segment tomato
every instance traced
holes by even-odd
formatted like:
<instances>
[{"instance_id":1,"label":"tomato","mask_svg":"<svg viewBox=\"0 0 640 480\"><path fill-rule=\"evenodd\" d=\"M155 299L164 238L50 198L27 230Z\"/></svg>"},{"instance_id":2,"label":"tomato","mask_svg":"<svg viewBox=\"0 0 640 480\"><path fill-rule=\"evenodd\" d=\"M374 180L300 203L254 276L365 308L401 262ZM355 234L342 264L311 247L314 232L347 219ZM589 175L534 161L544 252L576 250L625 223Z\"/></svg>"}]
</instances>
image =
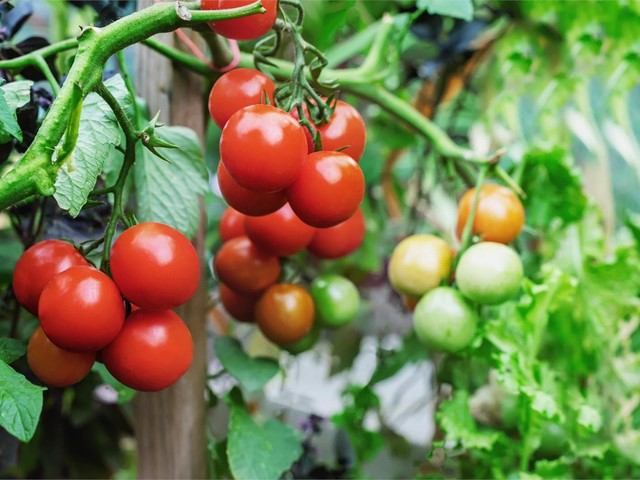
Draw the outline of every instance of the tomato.
<instances>
[{"instance_id":1,"label":"tomato","mask_svg":"<svg viewBox=\"0 0 640 480\"><path fill-rule=\"evenodd\" d=\"M120 292L113 281L104 273L92 267L86 266L75 266L59 274L47 283L41 295L38 308L40 322L45 334L55 345L66 350L77 352L96 351L113 341L122 327L125 316L125 308Z\"/></svg>"},{"instance_id":2,"label":"tomato","mask_svg":"<svg viewBox=\"0 0 640 480\"><path fill-rule=\"evenodd\" d=\"M261 294L249 294L236 291L221 283L220 284L219 289L220 299L222 304L227 312L235 319L242 322L253 322L255 318L255 308Z\"/></svg>"},{"instance_id":3,"label":"tomato","mask_svg":"<svg viewBox=\"0 0 640 480\"><path fill-rule=\"evenodd\" d=\"M146 222L134 226L124 231L117 239L112 247L110 266L114 281L126 299L143 309L150 310L162 310L174 308L186 302L195 292L200 279L200 268L198 256L195 249L189 240L177 230L167 225L153 222Z\"/></svg>"},{"instance_id":4,"label":"tomato","mask_svg":"<svg viewBox=\"0 0 640 480\"><path fill-rule=\"evenodd\" d=\"M397 292L410 296L419 297L437 286L448 277L452 265L451 249L445 241L432 235L424 234L416 234L403 239L395 248L389 261L388 274L391 285Z\"/></svg>"},{"instance_id":5,"label":"tomato","mask_svg":"<svg viewBox=\"0 0 640 480\"><path fill-rule=\"evenodd\" d=\"M317 229L313 238L307 249L311 253L317 257L323 259L335 259L344 257L357 250L364 240L366 229L364 215L360 207L350 218L339 224L329 228Z\"/></svg>"},{"instance_id":6,"label":"tomato","mask_svg":"<svg viewBox=\"0 0 640 480\"><path fill-rule=\"evenodd\" d=\"M220 162L218 166L217 175L218 183L223 197L230 206L242 213L249 216L259 216L268 214L276 211L284 205L287 201L285 190L274 192L256 192L245 188L239 185L229 174L225 166Z\"/></svg>"},{"instance_id":7,"label":"tomato","mask_svg":"<svg viewBox=\"0 0 640 480\"><path fill-rule=\"evenodd\" d=\"M13 275L13 288L16 298L21 305L32 314L37 315L39 298L46 284L56 275L73 266L90 265L76 248L66 242L58 240L44 240L32 246L23 253L16 263Z\"/></svg>"},{"instance_id":8,"label":"tomato","mask_svg":"<svg viewBox=\"0 0 640 480\"><path fill-rule=\"evenodd\" d=\"M58 347L47 338L41 326L38 326L31 336L27 346L27 361L31 370L44 384L54 387L64 387L72 385L80 381L89 373L96 358L96 352L71 352Z\"/></svg>"},{"instance_id":9,"label":"tomato","mask_svg":"<svg viewBox=\"0 0 640 480\"><path fill-rule=\"evenodd\" d=\"M299 174L287 191L288 200L293 210L303 222L318 228L327 228L338 224L350 218L358 208L364 196L365 185L363 174L358 164L345 153L323 151L310 154L303 164Z\"/></svg>"},{"instance_id":10,"label":"tomato","mask_svg":"<svg viewBox=\"0 0 640 480\"><path fill-rule=\"evenodd\" d=\"M225 242L236 237L246 235L245 224L245 220L247 216L239 212L231 207L227 207L223 213L222 217L221 217L219 226L220 236L223 242Z\"/></svg>"},{"instance_id":11,"label":"tomato","mask_svg":"<svg viewBox=\"0 0 640 480\"><path fill-rule=\"evenodd\" d=\"M481 242L467 249L461 256L456 269L456 278L457 286L464 296L478 303L488 305L494 305L502 303L515 296L519 291L523 277L523 265L517 253L512 249L504 244L492 242Z\"/></svg>"},{"instance_id":12,"label":"tomato","mask_svg":"<svg viewBox=\"0 0 640 480\"><path fill-rule=\"evenodd\" d=\"M319 276L313 280L310 291L316 308L317 322L321 325L327 327L336 327L348 324L355 318L359 310L360 304L360 296L357 287L348 279L340 275L334 274L325 274Z\"/></svg>"},{"instance_id":13,"label":"tomato","mask_svg":"<svg viewBox=\"0 0 640 480\"><path fill-rule=\"evenodd\" d=\"M299 341L309 333L313 325L315 313L313 300L305 289L297 285L281 283L272 286L262 295L256 307L256 321L264 336L276 344L285 345Z\"/></svg>"},{"instance_id":14,"label":"tomato","mask_svg":"<svg viewBox=\"0 0 640 480\"><path fill-rule=\"evenodd\" d=\"M171 310L161 311L137 310L130 315L120 333L112 343L102 350L102 359L109 372L119 381L129 387L142 391L158 391L173 385L188 369L193 359L193 340L188 328L178 315Z\"/></svg>"},{"instance_id":15,"label":"tomato","mask_svg":"<svg viewBox=\"0 0 640 480\"><path fill-rule=\"evenodd\" d=\"M480 236L483 241L503 243L509 243L517 237L523 227L525 219L525 212L522 204L516 195L509 189L503 186L487 184L482 186L474 219L472 232ZM457 224L457 235L461 237L469 215L475 194L476 189L472 188L464 194L459 203L459 210Z\"/></svg>"},{"instance_id":16,"label":"tomato","mask_svg":"<svg viewBox=\"0 0 640 480\"><path fill-rule=\"evenodd\" d=\"M288 344L279 346L284 350L294 355L302 353L309 350L314 347L318 340L320 336L321 332L321 328L314 324L309 332L301 339L295 342Z\"/></svg>"},{"instance_id":17,"label":"tomato","mask_svg":"<svg viewBox=\"0 0 640 480\"><path fill-rule=\"evenodd\" d=\"M304 249L311 241L316 230L300 220L287 203L277 211L269 215L258 217L248 217L245 223L246 234L256 246L274 255L283 257L292 255Z\"/></svg>"},{"instance_id":18,"label":"tomato","mask_svg":"<svg viewBox=\"0 0 640 480\"><path fill-rule=\"evenodd\" d=\"M208 103L209 111L211 116L219 127L223 128L227 121L235 112L244 107L257 104L263 104L268 99L270 104L274 104L274 96L275 84L269 77L256 70L245 68L237 68L224 74L216 81L211 90Z\"/></svg>"},{"instance_id":19,"label":"tomato","mask_svg":"<svg viewBox=\"0 0 640 480\"><path fill-rule=\"evenodd\" d=\"M567 432L563 427L552 421L547 421L542 424L541 431L540 445L536 451L537 456L549 459L554 459L559 457L566 451L568 444Z\"/></svg>"},{"instance_id":20,"label":"tomato","mask_svg":"<svg viewBox=\"0 0 640 480\"><path fill-rule=\"evenodd\" d=\"M281 267L277 257L258 248L245 236L241 236L224 243L214 258L214 268L221 282L236 291L248 293L257 293L274 284L279 278L281 271Z\"/></svg>"},{"instance_id":21,"label":"tomato","mask_svg":"<svg viewBox=\"0 0 640 480\"><path fill-rule=\"evenodd\" d=\"M234 113L223 128L220 143L220 158L232 178L241 186L251 190L263 192L272 192L285 189L295 180L307 155L306 141L302 127L287 113L275 107L267 105L252 105L241 109Z\"/></svg>"},{"instance_id":22,"label":"tomato","mask_svg":"<svg viewBox=\"0 0 640 480\"><path fill-rule=\"evenodd\" d=\"M251 40L262 36L272 28L277 18L278 10L278 4L277 0L262 0L262 5L267 12L260 14L255 14L235 19L217 21L209 23L210 27L218 34L227 38L238 40ZM202 0L201 7L204 10L217 10L241 7L253 3L254 0Z\"/></svg>"},{"instance_id":23,"label":"tomato","mask_svg":"<svg viewBox=\"0 0 640 480\"><path fill-rule=\"evenodd\" d=\"M517 395L505 395L500 403L500 411L503 427L507 430L514 430L517 428L519 417L519 400Z\"/></svg>"},{"instance_id":24,"label":"tomato","mask_svg":"<svg viewBox=\"0 0 640 480\"><path fill-rule=\"evenodd\" d=\"M437 287L423 296L417 304L413 314L414 324L414 329L419 340L431 348L446 352L459 352L470 345L476 333L478 318L475 312L458 291L450 287Z\"/></svg>"}]
</instances>

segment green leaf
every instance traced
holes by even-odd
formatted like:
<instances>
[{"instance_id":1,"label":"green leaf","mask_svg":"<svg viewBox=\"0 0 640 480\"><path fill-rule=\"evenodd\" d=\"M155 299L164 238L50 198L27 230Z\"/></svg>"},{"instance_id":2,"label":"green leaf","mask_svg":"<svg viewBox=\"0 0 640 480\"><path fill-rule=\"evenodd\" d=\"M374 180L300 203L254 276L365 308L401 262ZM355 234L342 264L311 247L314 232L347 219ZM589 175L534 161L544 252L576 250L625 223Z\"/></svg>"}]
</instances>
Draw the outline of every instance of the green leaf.
<instances>
[{"instance_id":1,"label":"green leaf","mask_svg":"<svg viewBox=\"0 0 640 480\"><path fill-rule=\"evenodd\" d=\"M345 24L350 10L355 4L355 0L315 0L315 1L304 4L305 10L304 24L305 38L310 34L309 41L322 51L334 44L336 35Z\"/></svg>"},{"instance_id":2,"label":"green leaf","mask_svg":"<svg viewBox=\"0 0 640 480\"><path fill-rule=\"evenodd\" d=\"M9 433L24 442L29 441L35 432L43 406L43 388L30 383L26 378L4 362L0 362L0 426L4 427Z\"/></svg>"},{"instance_id":3,"label":"green leaf","mask_svg":"<svg viewBox=\"0 0 640 480\"><path fill-rule=\"evenodd\" d=\"M6 101L3 89L0 86L0 143L5 144L10 140L11 136L21 142L23 138L22 136L22 132L17 121L15 110L12 110Z\"/></svg>"},{"instance_id":4,"label":"green leaf","mask_svg":"<svg viewBox=\"0 0 640 480\"><path fill-rule=\"evenodd\" d=\"M134 166L134 176L137 194L138 218L142 221L156 221L170 225L189 237L196 233L200 218L199 197L208 191L207 175L202 150L197 136L192 130L182 127L163 127L154 133L165 141L178 146L178 149L168 149L162 153L171 163L162 162L152 153L140 145L137 154L137 160Z\"/></svg>"},{"instance_id":5,"label":"green leaf","mask_svg":"<svg viewBox=\"0 0 640 480\"><path fill-rule=\"evenodd\" d=\"M12 110L16 110L28 103L31 99L31 89L33 85L33 81L27 80L18 81L5 84L0 88L4 93L5 99L7 103Z\"/></svg>"},{"instance_id":6,"label":"green leaf","mask_svg":"<svg viewBox=\"0 0 640 480\"><path fill-rule=\"evenodd\" d=\"M473 17L473 9L474 11L472 0L418 0L416 4L417 8L422 10L426 9L431 14L454 17L463 19L469 22Z\"/></svg>"},{"instance_id":7,"label":"green leaf","mask_svg":"<svg viewBox=\"0 0 640 480\"><path fill-rule=\"evenodd\" d=\"M302 454L301 435L291 427L276 420L270 420L262 424L258 424L251 418L239 396L237 391L232 391L230 398L231 415L229 422L229 433L227 441L227 455L230 469L236 479L271 480L280 478Z\"/></svg>"},{"instance_id":8,"label":"green leaf","mask_svg":"<svg viewBox=\"0 0 640 480\"><path fill-rule=\"evenodd\" d=\"M75 217L86 203L89 195L113 150L121 141L120 127L112 111L105 101L97 93L90 93L83 102L76 145L63 160L55 156L54 160L64 161L59 171L55 184L56 190L54 196L60 207ZM117 74L106 81L105 85L129 115L131 115L132 100L121 76ZM66 138L63 138L58 148L62 148ZM66 146L65 151L70 149Z\"/></svg>"},{"instance_id":9,"label":"green leaf","mask_svg":"<svg viewBox=\"0 0 640 480\"><path fill-rule=\"evenodd\" d=\"M4 362L9 364L21 357L26 353L26 347L24 343L18 340L11 338L0 338L0 361Z\"/></svg>"},{"instance_id":10,"label":"green leaf","mask_svg":"<svg viewBox=\"0 0 640 480\"><path fill-rule=\"evenodd\" d=\"M103 382L113 388L118 395L117 402L119 404L123 404L131 401L137 392L137 391L122 384L112 376L103 363L95 362L91 370L98 374Z\"/></svg>"},{"instance_id":11,"label":"green leaf","mask_svg":"<svg viewBox=\"0 0 640 480\"><path fill-rule=\"evenodd\" d=\"M603 422L602 417L599 411L592 407L588 405L583 405L579 408L578 413L577 422L591 432L597 432L601 427Z\"/></svg>"},{"instance_id":12,"label":"green leaf","mask_svg":"<svg viewBox=\"0 0 640 480\"><path fill-rule=\"evenodd\" d=\"M221 363L227 372L234 377L247 392L254 392L262 389L265 384L279 372L280 368L277 362L273 359L260 357L252 358L243 349L239 341L231 337L223 336L215 339L214 345L215 351Z\"/></svg>"}]
</instances>

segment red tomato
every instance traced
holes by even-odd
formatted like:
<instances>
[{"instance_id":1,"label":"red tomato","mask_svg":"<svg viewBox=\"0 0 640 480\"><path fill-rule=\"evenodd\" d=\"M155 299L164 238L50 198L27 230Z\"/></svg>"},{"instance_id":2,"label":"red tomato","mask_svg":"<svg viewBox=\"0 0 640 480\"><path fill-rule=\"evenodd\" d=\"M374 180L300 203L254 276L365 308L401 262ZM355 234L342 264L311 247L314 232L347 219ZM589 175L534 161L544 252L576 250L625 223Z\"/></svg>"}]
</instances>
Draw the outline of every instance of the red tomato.
<instances>
[{"instance_id":1,"label":"red tomato","mask_svg":"<svg viewBox=\"0 0 640 480\"><path fill-rule=\"evenodd\" d=\"M96 351L113 341L122 327L125 316L125 307L120 292L113 281L104 273L92 267L86 266L75 266L57 275L46 285L41 295L38 308L40 321L45 334L55 345L66 350L77 352Z\"/></svg>"},{"instance_id":2,"label":"red tomato","mask_svg":"<svg viewBox=\"0 0 640 480\"><path fill-rule=\"evenodd\" d=\"M338 152L321 151L310 154L305 161L299 174L287 192L289 202L293 210L303 222L315 227L324 228L336 225L350 218L357 209L363 199L365 186L363 174L358 164L348 155Z\"/></svg>"},{"instance_id":3,"label":"red tomato","mask_svg":"<svg viewBox=\"0 0 640 480\"><path fill-rule=\"evenodd\" d=\"M352 217L345 221L333 227L322 229L317 229L313 239L307 248L307 250L317 257L323 259L335 259L343 257L355 251L361 245L366 233L364 213L359 208Z\"/></svg>"},{"instance_id":4,"label":"red tomato","mask_svg":"<svg viewBox=\"0 0 640 480\"><path fill-rule=\"evenodd\" d=\"M114 281L126 299L145 310L162 310L174 308L186 302L194 293L198 285L200 277L199 260L195 249L189 240L176 229L160 223L146 222L134 226L124 231L115 242L112 248L110 266Z\"/></svg>"},{"instance_id":5,"label":"red tomato","mask_svg":"<svg viewBox=\"0 0 640 480\"><path fill-rule=\"evenodd\" d=\"M231 207L227 207L223 213L222 217L221 217L219 226L220 236L223 242L225 242L236 237L246 235L245 224L246 215L239 212Z\"/></svg>"},{"instance_id":6,"label":"red tomato","mask_svg":"<svg viewBox=\"0 0 640 480\"><path fill-rule=\"evenodd\" d=\"M307 147L303 129L295 119L285 112L275 107L266 105L252 105L241 109L234 113L223 128L220 143L220 157L228 172L239 185L251 190L265 192L273 192L287 188L296 178L307 155Z\"/></svg>"},{"instance_id":7,"label":"red tomato","mask_svg":"<svg viewBox=\"0 0 640 480\"><path fill-rule=\"evenodd\" d=\"M220 299L226 311L235 319L242 322L253 322L255 318L255 307L260 297L260 293L256 294L248 294L236 291L221 283L220 284L219 289Z\"/></svg>"},{"instance_id":8,"label":"red tomato","mask_svg":"<svg viewBox=\"0 0 640 480\"><path fill-rule=\"evenodd\" d=\"M274 82L264 74L256 70L245 68L239 68L225 73L216 81L211 90L208 103L210 115L219 127L223 128L227 121L235 112L244 107L257 104L264 104L267 97L270 104L274 104L273 96L275 88Z\"/></svg>"},{"instance_id":9,"label":"red tomato","mask_svg":"<svg viewBox=\"0 0 640 480\"><path fill-rule=\"evenodd\" d=\"M95 361L96 352L71 352L60 348L50 341L45 334L41 326L38 326L29 340L27 348L27 361L31 370L44 384L54 387L64 387L72 385L83 379L90 371Z\"/></svg>"},{"instance_id":10,"label":"red tomato","mask_svg":"<svg viewBox=\"0 0 640 480\"><path fill-rule=\"evenodd\" d=\"M277 18L278 10L278 4L277 0L262 0L262 6L265 8L266 12L262 14L255 14L240 18L213 22L209 23L210 27L219 34L227 38L238 40L251 40L260 37L269 31L273 26ZM204 10L217 10L235 8L253 3L254 0L202 0L201 7Z\"/></svg>"},{"instance_id":11,"label":"red tomato","mask_svg":"<svg viewBox=\"0 0 640 480\"><path fill-rule=\"evenodd\" d=\"M41 293L47 283L56 275L73 266L84 265L90 265L75 247L68 243L58 240L44 240L27 249L17 261L13 275L13 289L18 302L27 310L34 315L38 315L38 304Z\"/></svg>"},{"instance_id":12,"label":"red tomato","mask_svg":"<svg viewBox=\"0 0 640 480\"><path fill-rule=\"evenodd\" d=\"M193 359L193 340L188 328L178 315L171 310L155 311L137 310L128 317L120 333L112 343L102 350L103 362L110 373L119 381L125 385L140 391L158 391L173 385L188 369Z\"/></svg>"},{"instance_id":13,"label":"red tomato","mask_svg":"<svg viewBox=\"0 0 640 480\"><path fill-rule=\"evenodd\" d=\"M283 257L292 255L304 249L311 241L316 228L311 227L300 220L291 208L288 203L277 211L269 215L258 217L247 217L245 224L246 234L256 246L274 255Z\"/></svg>"},{"instance_id":14,"label":"red tomato","mask_svg":"<svg viewBox=\"0 0 640 480\"><path fill-rule=\"evenodd\" d=\"M264 336L276 344L287 345L302 339L312 328L315 315L315 309L312 297L305 289L297 285L283 283L274 285L267 289L258 302L256 309L256 321Z\"/></svg>"},{"instance_id":15,"label":"red tomato","mask_svg":"<svg viewBox=\"0 0 640 480\"><path fill-rule=\"evenodd\" d=\"M281 272L281 267L277 257L261 250L253 244L249 238L242 236L233 239L223 244L214 259L214 267L219 279L233 290L248 293L257 293L267 288L278 280Z\"/></svg>"},{"instance_id":16,"label":"red tomato","mask_svg":"<svg viewBox=\"0 0 640 480\"><path fill-rule=\"evenodd\" d=\"M241 186L230 176L225 166L220 162L218 166L217 175L218 183L223 197L229 205L243 214L251 216L256 216L265 215L276 211L286 203L286 194L284 190L269 193L252 191Z\"/></svg>"}]
</instances>

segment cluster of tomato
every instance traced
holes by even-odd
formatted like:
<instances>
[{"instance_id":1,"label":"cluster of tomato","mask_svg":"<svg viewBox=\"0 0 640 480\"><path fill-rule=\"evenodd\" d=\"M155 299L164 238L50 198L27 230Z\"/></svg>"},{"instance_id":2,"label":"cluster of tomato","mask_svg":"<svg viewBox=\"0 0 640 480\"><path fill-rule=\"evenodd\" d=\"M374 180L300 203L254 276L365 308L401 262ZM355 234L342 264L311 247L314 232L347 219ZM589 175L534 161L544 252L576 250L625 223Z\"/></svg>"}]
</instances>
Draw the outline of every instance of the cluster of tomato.
<instances>
[{"instance_id":1,"label":"cluster of tomato","mask_svg":"<svg viewBox=\"0 0 640 480\"><path fill-rule=\"evenodd\" d=\"M502 303L516 295L520 288L523 276L523 265L517 253L506 245L516 238L524 224L525 214L523 206L517 196L506 187L486 183L480 190L471 233L478 236L480 240L463 252L458 261L455 272L452 272L454 252L444 240L432 235L413 235L401 241L393 251L389 265L389 280L394 289L405 296L405 301L410 308L414 308L414 328L419 339L428 345L442 351L457 352L467 347L472 341L476 332L478 321L477 313L470 302L482 305L494 305ZM460 200L456 234L461 238L477 192L473 187ZM456 287L440 285L448 285L455 280Z\"/></svg>"},{"instance_id":2,"label":"cluster of tomato","mask_svg":"<svg viewBox=\"0 0 640 480\"><path fill-rule=\"evenodd\" d=\"M134 226L124 231L113 244L110 266L112 277L97 269L72 245L60 240L44 240L27 249L17 262L13 277L13 287L16 298L23 307L39 318L40 323L31 336L27 349L27 361L34 374L44 383L51 386L63 387L75 384L87 375L97 359L103 362L110 373L123 384L140 391L157 391L172 385L190 366L193 354L193 343L189 330L179 316L171 310L187 301L194 293L199 282L200 270L197 254L189 240L176 230L163 224L149 222Z\"/></svg>"}]
</instances>

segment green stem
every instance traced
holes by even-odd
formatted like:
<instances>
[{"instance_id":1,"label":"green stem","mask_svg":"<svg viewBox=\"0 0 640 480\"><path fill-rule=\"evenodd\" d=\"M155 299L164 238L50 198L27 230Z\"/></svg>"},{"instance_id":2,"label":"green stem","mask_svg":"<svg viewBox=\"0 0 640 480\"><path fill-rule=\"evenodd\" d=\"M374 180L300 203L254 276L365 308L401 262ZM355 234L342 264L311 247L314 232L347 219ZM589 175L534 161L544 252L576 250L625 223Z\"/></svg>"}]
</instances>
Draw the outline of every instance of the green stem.
<instances>
[{"instance_id":1,"label":"green stem","mask_svg":"<svg viewBox=\"0 0 640 480\"><path fill-rule=\"evenodd\" d=\"M60 90L60 87L58 82L45 59L39 55L34 56L34 64L38 67L45 77L49 83L52 89L54 96L57 96Z\"/></svg>"},{"instance_id":2,"label":"green stem","mask_svg":"<svg viewBox=\"0 0 640 480\"><path fill-rule=\"evenodd\" d=\"M211 69L208 64L190 54L181 51L153 38L145 39L141 43L164 56L186 68L198 74L208 77L219 75ZM251 65L244 68L253 68L253 61L251 61Z\"/></svg>"},{"instance_id":3,"label":"green stem","mask_svg":"<svg viewBox=\"0 0 640 480\"><path fill-rule=\"evenodd\" d=\"M19 71L28 66L37 66L35 62L36 57L46 58L52 55L68 50L76 48L79 45L77 39L70 39L55 43L34 51L22 56L11 59L0 61L0 70L6 70Z\"/></svg>"},{"instance_id":4,"label":"green stem","mask_svg":"<svg viewBox=\"0 0 640 480\"><path fill-rule=\"evenodd\" d=\"M140 116L138 105L136 98L135 88L132 80L127 68L124 54L123 50L117 52L117 58L120 71L126 87L131 97L133 110L134 114L134 119L135 127L138 128L138 120Z\"/></svg>"},{"instance_id":5,"label":"green stem","mask_svg":"<svg viewBox=\"0 0 640 480\"><path fill-rule=\"evenodd\" d=\"M480 196L481 188L485 181L489 169L489 165L483 165L480 170L476 180L475 193L471 207L463 232L460 248L456 256L452 270L454 271L461 256L470 245L473 233L473 226Z\"/></svg>"}]
</instances>

